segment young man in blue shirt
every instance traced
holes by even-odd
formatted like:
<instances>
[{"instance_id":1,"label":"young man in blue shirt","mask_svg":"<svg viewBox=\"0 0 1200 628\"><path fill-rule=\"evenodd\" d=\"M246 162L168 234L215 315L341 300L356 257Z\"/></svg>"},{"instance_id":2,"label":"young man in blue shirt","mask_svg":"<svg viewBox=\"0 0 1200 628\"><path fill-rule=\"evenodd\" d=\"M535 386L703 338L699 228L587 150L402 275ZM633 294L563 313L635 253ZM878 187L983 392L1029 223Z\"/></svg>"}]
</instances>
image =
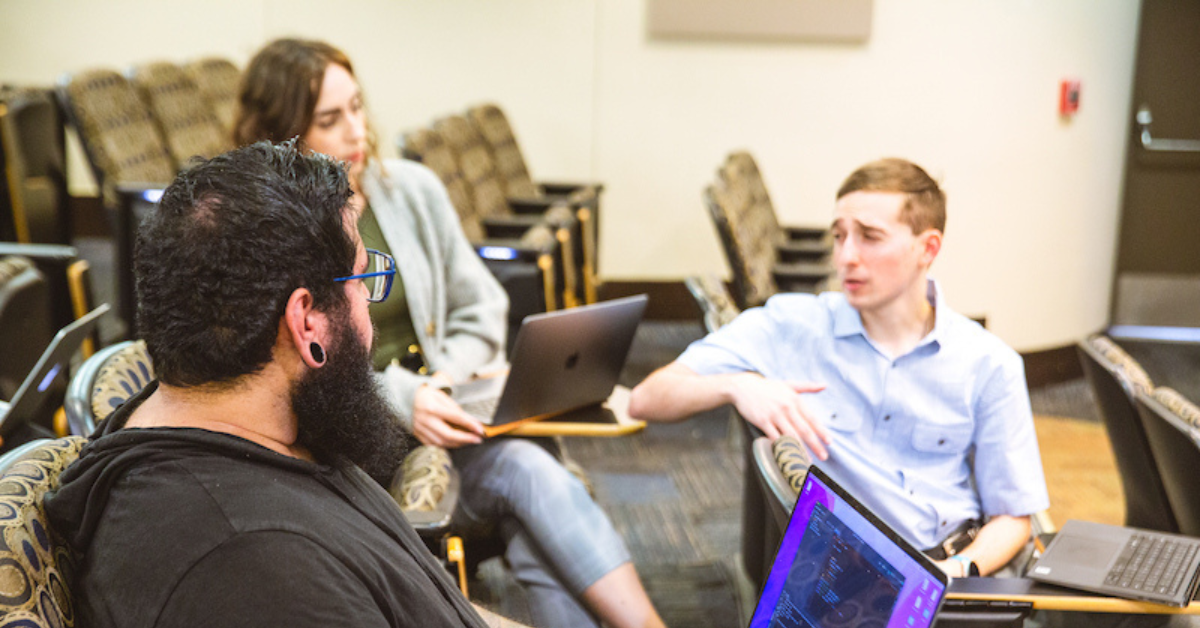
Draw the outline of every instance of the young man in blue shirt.
<instances>
[{"instance_id":1,"label":"young man in blue shirt","mask_svg":"<svg viewBox=\"0 0 1200 628\"><path fill-rule=\"evenodd\" d=\"M631 414L645 420L678 420L728 403L771 439L786 434L800 438L825 469L917 546L934 549L966 529L979 527L974 539L951 560L932 552L950 576L991 573L1008 563L1030 539L1030 515L1049 506L1020 356L977 324L949 309L928 273L941 248L945 224L945 195L921 167L901 159L884 159L864 165L848 177L838 192L833 221L834 261L843 292L778 295L688 348L676 361L652 374L632 392Z\"/></svg>"}]
</instances>

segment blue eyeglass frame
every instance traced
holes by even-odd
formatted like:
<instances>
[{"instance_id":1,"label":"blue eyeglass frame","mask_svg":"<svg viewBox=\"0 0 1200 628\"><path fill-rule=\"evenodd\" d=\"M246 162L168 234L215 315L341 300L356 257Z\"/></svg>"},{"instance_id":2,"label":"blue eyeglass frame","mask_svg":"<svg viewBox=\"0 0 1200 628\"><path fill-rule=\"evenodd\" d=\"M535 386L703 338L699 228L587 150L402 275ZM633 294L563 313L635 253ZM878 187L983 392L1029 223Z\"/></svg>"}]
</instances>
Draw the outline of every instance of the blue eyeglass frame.
<instances>
[{"instance_id":1,"label":"blue eyeglass frame","mask_svg":"<svg viewBox=\"0 0 1200 628\"><path fill-rule=\"evenodd\" d=\"M367 301L375 303L386 301L391 292L395 276L397 272L395 259L389 254L373 249L366 249L368 256L377 256L382 257L385 261L385 268L386 270L340 277L334 279L335 282L343 282L356 279L363 279L372 277L383 276L387 277L382 295L379 299L372 298L368 294ZM370 261L367 267L371 267Z\"/></svg>"}]
</instances>

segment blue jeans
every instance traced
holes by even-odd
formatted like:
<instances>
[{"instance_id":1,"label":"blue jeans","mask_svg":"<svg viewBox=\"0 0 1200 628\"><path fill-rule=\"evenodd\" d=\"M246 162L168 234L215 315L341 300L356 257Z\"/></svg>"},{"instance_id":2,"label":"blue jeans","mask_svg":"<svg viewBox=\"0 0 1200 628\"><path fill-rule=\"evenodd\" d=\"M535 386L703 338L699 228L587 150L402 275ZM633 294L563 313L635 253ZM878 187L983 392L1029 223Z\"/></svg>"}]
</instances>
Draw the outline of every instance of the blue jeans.
<instances>
[{"instance_id":1,"label":"blue jeans","mask_svg":"<svg viewBox=\"0 0 1200 628\"><path fill-rule=\"evenodd\" d=\"M460 504L454 515L455 526L467 533L487 529L498 530L506 545L505 557L514 575L528 593L533 622L537 627L598 626L598 622L578 599L580 594L597 580L631 559L629 553L607 516L591 498L583 484L563 467L553 455L537 444L520 438L505 438L450 451L461 480Z\"/></svg>"}]
</instances>

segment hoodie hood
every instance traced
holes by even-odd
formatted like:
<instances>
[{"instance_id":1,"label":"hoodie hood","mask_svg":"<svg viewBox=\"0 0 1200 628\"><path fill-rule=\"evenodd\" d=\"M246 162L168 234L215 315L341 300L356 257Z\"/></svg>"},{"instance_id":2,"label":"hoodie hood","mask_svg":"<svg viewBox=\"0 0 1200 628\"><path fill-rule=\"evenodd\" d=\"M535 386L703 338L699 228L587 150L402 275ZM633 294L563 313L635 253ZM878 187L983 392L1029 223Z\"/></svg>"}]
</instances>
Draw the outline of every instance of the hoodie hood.
<instances>
[{"instance_id":1,"label":"hoodie hood","mask_svg":"<svg viewBox=\"0 0 1200 628\"><path fill-rule=\"evenodd\" d=\"M256 460L296 472L318 475L329 471L329 467L286 456L236 436L195 428L166 428L122 429L129 417L138 406L157 389L157 382L152 382L146 388L115 411L89 438L78 459L63 472L58 489L45 498L45 507L51 526L66 540L73 550L81 554L86 553L114 486L136 467L149 466L207 454Z\"/></svg>"}]
</instances>

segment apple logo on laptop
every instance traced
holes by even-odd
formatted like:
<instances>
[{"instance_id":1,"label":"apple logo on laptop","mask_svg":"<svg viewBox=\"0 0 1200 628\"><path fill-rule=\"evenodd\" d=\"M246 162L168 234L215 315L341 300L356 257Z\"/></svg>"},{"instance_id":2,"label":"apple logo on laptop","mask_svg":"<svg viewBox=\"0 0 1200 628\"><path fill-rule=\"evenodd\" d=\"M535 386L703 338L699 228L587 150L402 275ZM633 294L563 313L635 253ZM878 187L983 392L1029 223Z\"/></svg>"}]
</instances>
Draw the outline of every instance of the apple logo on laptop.
<instances>
[{"instance_id":1,"label":"apple logo on laptop","mask_svg":"<svg viewBox=\"0 0 1200 628\"><path fill-rule=\"evenodd\" d=\"M577 364L580 357L578 351L574 352L567 358L565 366L566 369L573 369Z\"/></svg>"}]
</instances>

